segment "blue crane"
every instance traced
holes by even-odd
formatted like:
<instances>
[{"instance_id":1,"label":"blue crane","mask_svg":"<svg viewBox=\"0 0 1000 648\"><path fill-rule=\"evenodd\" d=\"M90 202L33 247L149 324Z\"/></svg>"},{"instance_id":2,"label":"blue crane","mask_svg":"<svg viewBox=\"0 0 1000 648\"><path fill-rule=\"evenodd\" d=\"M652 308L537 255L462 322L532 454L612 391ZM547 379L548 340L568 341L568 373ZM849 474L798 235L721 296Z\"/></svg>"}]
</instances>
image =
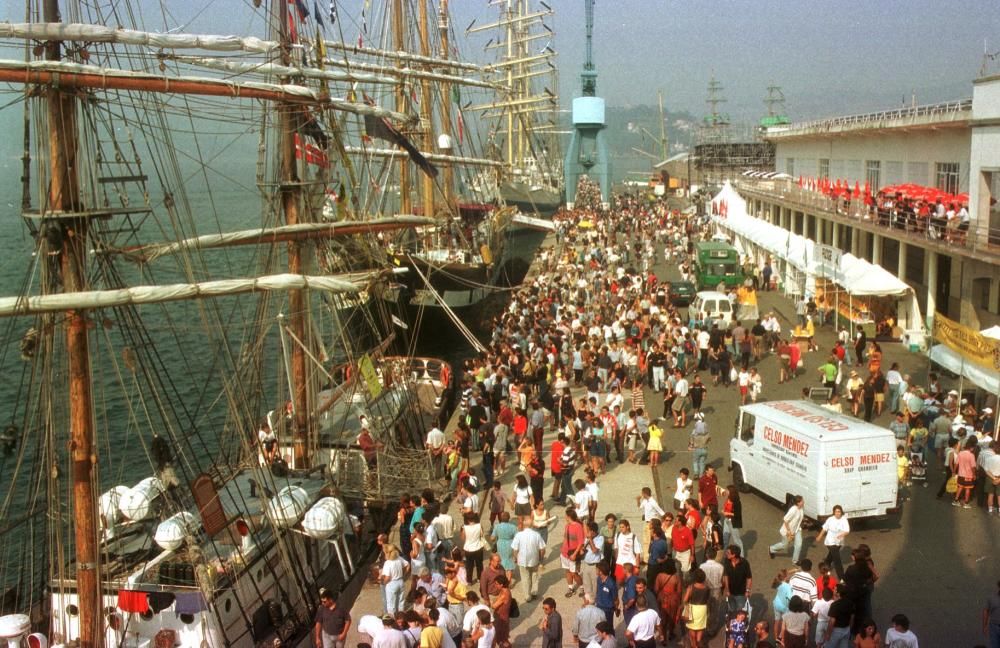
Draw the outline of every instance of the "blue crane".
<instances>
[{"instance_id":1,"label":"blue crane","mask_svg":"<svg viewBox=\"0 0 1000 648\"><path fill-rule=\"evenodd\" d=\"M573 208L580 178L586 176L597 182L601 188L602 204L608 205L611 193L611 169L605 134L605 99L596 96L597 73L593 58L594 0L585 0L585 28L586 48L585 59L581 76L581 96L573 99L572 107L573 135L567 151L564 166L565 189L568 207Z\"/></svg>"}]
</instances>

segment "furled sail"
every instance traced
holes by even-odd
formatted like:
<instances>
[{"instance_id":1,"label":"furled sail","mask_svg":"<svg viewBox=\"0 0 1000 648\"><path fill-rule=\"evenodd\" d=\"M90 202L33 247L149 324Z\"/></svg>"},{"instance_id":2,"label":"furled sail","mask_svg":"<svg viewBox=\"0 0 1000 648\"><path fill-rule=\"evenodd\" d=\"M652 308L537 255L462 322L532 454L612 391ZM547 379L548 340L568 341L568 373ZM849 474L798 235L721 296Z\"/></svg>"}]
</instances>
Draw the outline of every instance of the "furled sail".
<instances>
[{"instance_id":1,"label":"furled sail","mask_svg":"<svg viewBox=\"0 0 1000 648\"><path fill-rule=\"evenodd\" d=\"M0 317L31 315L77 309L88 309L159 303L200 298L208 298L256 292L298 290L309 289L337 293L355 293L364 289L368 282L359 280L346 280L340 277L287 274L267 276L154 286L136 286L118 289L74 292L45 295L0 298ZM380 273L370 273L369 278L373 278Z\"/></svg>"}]
</instances>

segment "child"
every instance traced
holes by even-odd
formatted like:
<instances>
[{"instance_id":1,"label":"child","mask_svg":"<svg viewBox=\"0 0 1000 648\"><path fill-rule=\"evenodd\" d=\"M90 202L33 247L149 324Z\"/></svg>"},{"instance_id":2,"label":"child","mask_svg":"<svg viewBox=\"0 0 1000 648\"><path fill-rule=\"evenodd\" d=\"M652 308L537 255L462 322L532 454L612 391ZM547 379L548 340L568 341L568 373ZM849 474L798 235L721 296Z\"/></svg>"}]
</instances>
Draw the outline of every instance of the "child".
<instances>
[{"instance_id":1,"label":"child","mask_svg":"<svg viewBox=\"0 0 1000 648\"><path fill-rule=\"evenodd\" d=\"M910 623L908 618L902 614L897 614L892 617L891 622L894 627L888 629L884 638L885 644L890 646L911 647L916 648L918 645L918 640L915 634L909 629Z\"/></svg>"},{"instance_id":2,"label":"child","mask_svg":"<svg viewBox=\"0 0 1000 648\"><path fill-rule=\"evenodd\" d=\"M678 511L684 511L684 504L691 496L691 491L693 483L689 476L690 472L687 468L681 468L676 483L674 499L675 509Z\"/></svg>"},{"instance_id":3,"label":"child","mask_svg":"<svg viewBox=\"0 0 1000 648\"><path fill-rule=\"evenodd\" d=\"M756 403L759 396L762 390L762 380L756 368L750 368L750 396L752 402Z\"/></svg>"},{"instance_id":4,"label":"child","mask_svg":"<svg viewBox=\"0 0 1000 648\"><path fill-rule=\"evenodd\" d=\"M749 620L747 610L741 607L736 613L734 617L727 623L727 648L746 648L748 640L749 628Z\"/></svg>"},{"instance_id":5,"label":"child","mask_svg":"<svg viewBox=\"0 0 1000 648\"><path fill-rule=\"evenodd\" d=\"M911 484L909 475L910 469L910 459L906 454L905 449L902 445L897 448L897 455L896 459L897 465L897 474L900 487Z\"/></svg>"},{"instance_id":6,"label":"child","mask_svg":"<svg viewBox=\"0 0 1000 648\"><path fill-rule=\"evenodd\" d=\"M817 646L822 646L825 640L826 631L829 623L829 610L832 604L833 592L830 588L824 588L821 593L821 598L817 599L814 603L811 611L816 620L815 635L815 641Z\"/></svg>"}]
</instances>

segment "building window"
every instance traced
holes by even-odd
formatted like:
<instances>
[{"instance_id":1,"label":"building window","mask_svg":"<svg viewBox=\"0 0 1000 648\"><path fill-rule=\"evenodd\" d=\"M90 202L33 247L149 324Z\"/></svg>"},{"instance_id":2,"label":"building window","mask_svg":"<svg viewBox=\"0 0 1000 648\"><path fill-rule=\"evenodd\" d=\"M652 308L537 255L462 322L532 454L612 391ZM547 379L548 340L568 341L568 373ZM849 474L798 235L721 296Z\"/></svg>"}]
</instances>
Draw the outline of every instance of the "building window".
<instances>
[{"instance_id":1,"label":"building window","mask_svg":"<svg viewBox=\"0 0 1000 648\"><path fill-rule=\"evenodd\" d=\"M823 178L828 178L830 175L830 159L826 158L820 158L818 166L818 177Z\"/></svg>"},{"instance_id":2,"label":"building window","mask_svg":"<svg viewBox=\"0 0 1000 648\"><path fill-rule=\"evenodd\" d=\"M881 186L881 161L877 160L867 160L865 163L865 179L872 190L877 191Z\"/></svg>"},{"instance_id":3,"label":"building window","mask_svg":"<svg viewBox=\"0 0 1000 648\"><path fill-rule=\"evenodd\" d=\"M959 163L936 163L936 187L942 191L952 194L957 194L959 191Z\"/></svg>"},{"instance_id":4,"label":"building window","mask_svg":"<svg viewBox=\"0 0 1000 648\"><path fill-rule=\"evenodd\" d=\"M794 168L795 170L794 158L786 158L786 173L790 176L794 176L795 174Z\"/></svg>"}]
</instances>

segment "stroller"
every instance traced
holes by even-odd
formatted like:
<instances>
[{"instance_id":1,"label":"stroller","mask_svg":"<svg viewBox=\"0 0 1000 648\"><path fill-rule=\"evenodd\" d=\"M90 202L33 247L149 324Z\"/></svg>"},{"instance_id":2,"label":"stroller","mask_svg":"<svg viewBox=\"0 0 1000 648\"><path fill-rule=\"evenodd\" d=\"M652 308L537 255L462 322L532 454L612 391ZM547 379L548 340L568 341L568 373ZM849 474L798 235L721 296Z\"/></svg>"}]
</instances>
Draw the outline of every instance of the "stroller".
<instances>
[{"instance_id":1,"label":"stroller","mask_svg":"<svg viewBox=\"0 0 1000 648\"><path fill-rule=\"evenodd\" d=\"M727 612L725 616L724 627L726 634L726 641L724 645L728 648L747 648L750 644L750 640L753 626L752 615L752 608L748 598L745 604L740 609L730 612L728 610L728 602L726 603L727 607Z\"/></svg>"},{"instance_id":2,"label":"stroller","mask_svg":"<svg viewBox=\"0 0 1000 648\"><path fill-rule=\"evenodd\" d=\"M922 450L914 450L910 449L910 464L909 468L910 474L910 480L915 481L922 481L926 486L927 472L927 466L924 458L924 454Z\"/></svg>"}]
</instances>

